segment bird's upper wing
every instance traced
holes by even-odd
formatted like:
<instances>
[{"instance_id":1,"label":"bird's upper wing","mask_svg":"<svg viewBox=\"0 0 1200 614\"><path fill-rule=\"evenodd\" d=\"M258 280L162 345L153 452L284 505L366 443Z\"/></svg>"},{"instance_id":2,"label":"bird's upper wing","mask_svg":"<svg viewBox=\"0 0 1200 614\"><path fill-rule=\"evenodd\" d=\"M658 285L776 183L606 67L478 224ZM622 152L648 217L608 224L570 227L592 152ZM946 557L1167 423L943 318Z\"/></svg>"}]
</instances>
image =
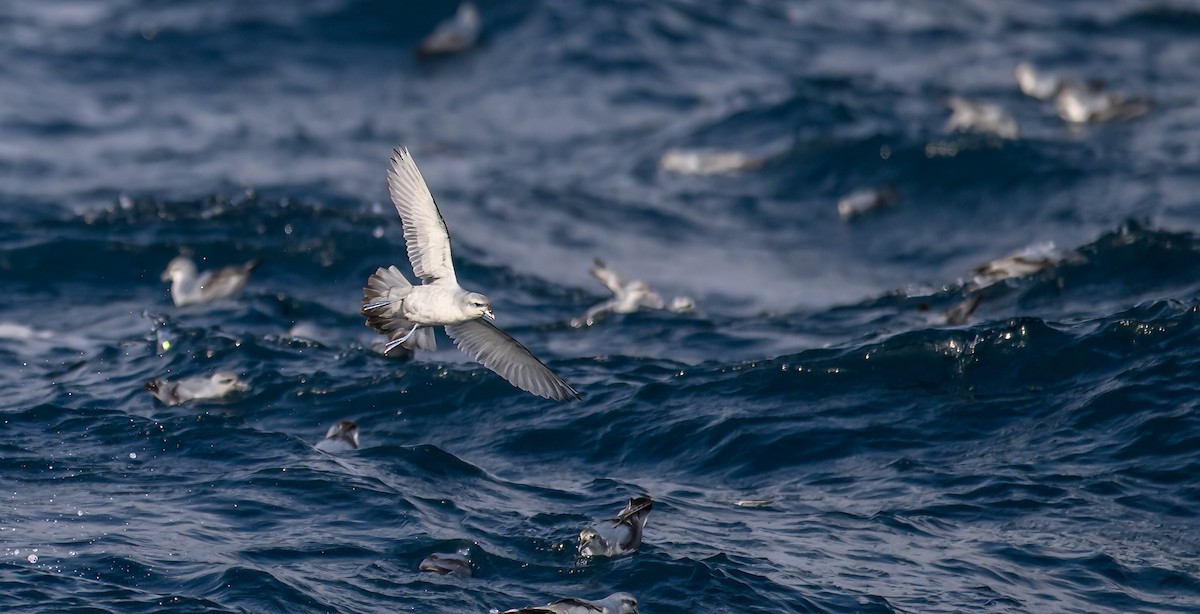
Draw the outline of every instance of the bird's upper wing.
<instances>
[{"instance_id":1,"label":"bird's upper wing","mask_svg":"<svg viewBox=\"0 0 1200 614\"><path fill-rule=\"evenodd\" d=\"M253 269L242 266L230 266L203 273L198 279L196 286L203 290L208 297L214 299L231 295L242 289L248 280L250 273Z\"/></svg>"},{"instance_id":2,"label":"bird's upper wing","mask_svg":"<svg viewBox=\"0 0 1200 614\"><path fill-rule=\"evenodd\" d=\"M590 272L593 276L612 292L616 294L620 293L623 289L625 282L612 268L608 267L606 263L598 258L594 258L594 265Z\"/></svg>"},{"instance_id":3,"label":"bird's upper wing","mask_svg":"<svg viewBox=\"0 0 1200 614\"><path fill-rule=\"evenodd\" d=\"M544 606L516 609L503 612L500 614L576 614L582 612L604 612L604 607L595 603L576 598L564 598Z\"/></svg>"},{"instance_id":4,"label":"bird's upper wing","mask_svg":"<svg viewBox=\"0 0 1200 614\"><path fill-rule=\"evenodd\" d=\"M578 392L565 381L553 372L520 343L490 323L481 319L476 319L446 326L447 332L461 350L517 387L536 395L559 401L565 401L580 398Z\"/></svg>"},{"instance_id":5,"label":"bird's upper wing","mask_svg":"<svg viewBox=\"0 0 1200 614\"><path fill-rule=\"evenodd\" d=\"M580 610L587 611L603 612L604 608L598 604L576 598L564 598L551 603L549 607L560 606L564 612L576 612Z\"/></svg>"},{"instance_id":6,"label":"bird's upper wing","mask_svg":"<svg viewBox=\"0 0 1200 614\"><path fill-rule=\"evenodd\" d=\"M428 284L441 280L457 284L456 278L451 259L451 244L446 225L426 184L407 149L402 147L394 150L388 175L389 192L402 222L408 257L415 274Z\"/></svg>"}]
</instances>

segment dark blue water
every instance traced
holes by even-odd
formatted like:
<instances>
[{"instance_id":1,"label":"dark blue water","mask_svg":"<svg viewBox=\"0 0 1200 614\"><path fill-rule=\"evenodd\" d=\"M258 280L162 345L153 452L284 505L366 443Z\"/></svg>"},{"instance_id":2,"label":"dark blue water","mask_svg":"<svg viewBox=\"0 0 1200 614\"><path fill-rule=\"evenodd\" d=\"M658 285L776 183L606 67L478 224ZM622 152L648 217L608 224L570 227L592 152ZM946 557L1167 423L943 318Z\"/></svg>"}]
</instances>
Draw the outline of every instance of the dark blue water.
<instances>
[{"instance_id":1,"label":"dark blue water","mask_svg":"<svg viewBox=\"0 0 1200 614\"><path fill-rule=\"evenodd\" d=\"M645 612L1191 612L1200 610L1200 302L1200 9L1194 3L985 1L775 2L484 2L481 46L461 57L418 63L411 49L456 4L342 0L288 2L19 0L0 4L0 493L0 609L51 612L476 612L631 591ZM439 340L442 349L405 364L376 355L357 309L363 281L378 265L403 264L403 237L383 185L387 156L399 143L411 147L452 231L459 279L492 298L500 323L584 393L584 401L560 406L518 391ZM1129 122L1071 128L1015 87L1011 69L1022 59L1155 99L1151 113ZM568 323L606 295L586 272L594 255L672 295L694 296L698 313L642 312L575 329ZM175 309L158 274L185 247L210 266L265 260L240 299ZM573 556L575 534L637 493L656 499L642 549L631 557L582 563ZM967 324L948 328L939 314L968 295L972 266L1050 240L1064 259L1054 268L994 285ZM1021 122L1022 139L1005 143L945 135L943 98L954 93L1002 104ZM146 379L210 373L237 370L253 388L232 402L163 408L141 386ZM767 159L760 170L692 177L658 169L665 150L738 150ZM903 196L896 208L844 224L833 206L849 190L887 183ZM423 556L471 546L478 569L474 579L449 579L416 572ZM358 420L364 449L335 457L311 448L332 422ZM288 335L296 324L325 331L320 344ZM960 144L957 155L935 155L944 142Z\"/></svg>"}]
</instances>

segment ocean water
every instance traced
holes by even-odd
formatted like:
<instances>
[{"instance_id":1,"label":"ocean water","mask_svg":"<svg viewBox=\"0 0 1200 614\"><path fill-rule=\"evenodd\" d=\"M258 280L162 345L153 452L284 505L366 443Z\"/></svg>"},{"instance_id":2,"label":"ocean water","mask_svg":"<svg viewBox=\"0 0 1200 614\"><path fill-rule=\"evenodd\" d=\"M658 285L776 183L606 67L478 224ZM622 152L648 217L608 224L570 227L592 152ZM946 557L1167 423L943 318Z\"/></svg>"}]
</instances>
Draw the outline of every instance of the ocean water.
<instances>
[{"instance_id":1,"label":"ocean water","mask_svg":"<svg viewBox=\"0 0 1200 614\"><path fill-rule=\"evenodd\" d=\"M282 5L221 0L19 0L0 4L0 489L0 610L30 612L482 612L630 591L644 612L1200 612L1200 234L1200 7L1191 2L877 1L480 2L485 31L477 48L455 57L418 62L411 50L456 3L299 0ZM500 324L582 392L583 401L560 405L523 393L455 351L447 338L409 363L380 357L357 309L364 279L378 266L404 263L404 242L383 181L391 148L410 146L453 233L458 278L492 298ZM1011 71L1020 60L1154 100L1149 113L1128 121L1072 127L1016 88ZM670 295L694 297L697 312L641 311L574 328L570 323L607 294L587 273L594 256ZM159 273L184 249L208 267L264 260L240 298L176 309ZM656 500L641 548L631 557L581 562L574 553L577 531L643 493ZM206 374L236 370L252 389L226 401L164 407L142 388L146 379ZM944 132L951 94L999 103L1021 123L1021 138L1009 141ZM740 151L762 162L757 168L706 176L660 169L669 150ZM982 287L971 269L1007 254L1053 242L1053 266ZM834 206L846 192L884 184L901 195L897 206L845 223ZM469 547L478 570L467 580L418 573L425 555ZM359 421L363 448L332 456L311 446L340 419ZM966 323L948 326L942 311L981 293L983 302Z\"/></svg>"}]
</instances>

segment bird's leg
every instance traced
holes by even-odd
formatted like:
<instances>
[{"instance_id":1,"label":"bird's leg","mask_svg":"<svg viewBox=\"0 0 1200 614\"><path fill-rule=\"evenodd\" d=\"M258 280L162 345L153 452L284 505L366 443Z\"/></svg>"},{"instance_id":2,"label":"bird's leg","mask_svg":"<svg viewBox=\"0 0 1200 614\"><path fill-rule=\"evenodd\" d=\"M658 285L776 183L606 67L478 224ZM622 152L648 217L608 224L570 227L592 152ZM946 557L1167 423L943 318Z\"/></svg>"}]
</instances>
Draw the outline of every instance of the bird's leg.
<instances>
[{"instance_id":1,"label":"bird's leg","mask_svg":"<svg viewBox=\"0 0 1200 614\"><path fill-rule=\"evenodd\" d=\"M391 351L391 350L409 340L415 333L419 326L418 324L414 324L412 329L402 337L391 341L386 344L384 352L385 354Z\"/></svg>"},{"instance_id":2,"label":"bird's leg","mask_svg":"<svg viewBox=\"0 0 1200 614\"><path fill-rule=\"evenodd\" d=\"M378 301L374 302L363 305L362 310L365 311L369 311L385 307L391 304L391 301Z\"/></svg>"}]
</instances>

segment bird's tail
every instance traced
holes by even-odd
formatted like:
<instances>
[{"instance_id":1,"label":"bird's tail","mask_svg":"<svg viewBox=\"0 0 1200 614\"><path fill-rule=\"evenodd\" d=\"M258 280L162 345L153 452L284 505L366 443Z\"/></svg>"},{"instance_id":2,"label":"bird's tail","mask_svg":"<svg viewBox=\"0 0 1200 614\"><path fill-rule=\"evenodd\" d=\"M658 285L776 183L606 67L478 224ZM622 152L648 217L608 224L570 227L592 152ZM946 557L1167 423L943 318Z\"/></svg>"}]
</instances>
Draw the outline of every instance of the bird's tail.
<instances>
[{"instance_id":1,"label":"bird's tail","mask_svg":"<svg viewBox=\"0 0 1200 614\"><path fill-rule=\"evenodd\" d=\"M413 286L394 265L385 269L381 267L370 277L364 290L361 306L361 314L366 317L366 325L394 341L408 334L414 328L414 323L394 315L388 307L403 300L412 290ZM400 346L406 349L435 350L436 346L432 328L424 327L417 330Z\"/></svg>"},{"instance_id":2,"label":"bird's tail","mask_svg":"<svg viewBox=\"0 0 1200 614\"><path fill-rule=\"evenodd\" d=\"M385 269L381 267L368 279L367 286L363 289L362 310L363 315L369 315L368 312L381 310L392 303L404 299L411 291L412 285L394 265Z\"/></svg>"}]
</instances>

